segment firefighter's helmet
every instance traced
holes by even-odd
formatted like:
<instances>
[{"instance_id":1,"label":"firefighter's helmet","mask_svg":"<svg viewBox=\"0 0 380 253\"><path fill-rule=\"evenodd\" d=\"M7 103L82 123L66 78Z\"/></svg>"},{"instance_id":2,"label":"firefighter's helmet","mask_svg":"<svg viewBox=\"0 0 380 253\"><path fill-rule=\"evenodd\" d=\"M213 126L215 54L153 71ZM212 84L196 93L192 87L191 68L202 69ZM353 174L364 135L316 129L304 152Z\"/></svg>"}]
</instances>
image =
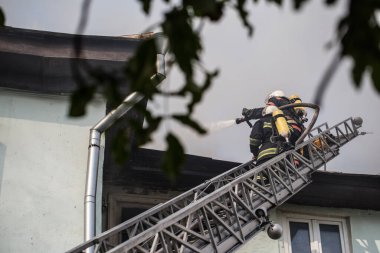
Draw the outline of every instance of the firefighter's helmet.
<instances>
[{"instance_id":1,"label":"firefighter's helmet","mask_svg":"<svg viewBox=\"0 0 380 253\"><path fill-rule=\"evenodd\" d=\"M276 90L272 92L268 95L267 96L265 100L265 104L267 104L270 98L275 97L285 97L285 93L281 90Z\"/></svg>"}]
</instances>

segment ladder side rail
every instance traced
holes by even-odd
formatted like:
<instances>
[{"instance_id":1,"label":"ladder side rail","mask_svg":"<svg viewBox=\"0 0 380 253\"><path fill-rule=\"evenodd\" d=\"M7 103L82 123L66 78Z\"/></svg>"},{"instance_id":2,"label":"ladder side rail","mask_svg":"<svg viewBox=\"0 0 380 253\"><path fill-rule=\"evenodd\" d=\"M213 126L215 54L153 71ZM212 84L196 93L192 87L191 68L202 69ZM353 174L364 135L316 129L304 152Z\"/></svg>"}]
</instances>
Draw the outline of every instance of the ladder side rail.
<instances>
[{"instance_id":1,"label":"ladder side rail","mask_svg":"<svg viewBox=\"0 0 380 253\"><path fill-rule=\"evenodd\" d=\"M317 134L318 134L329 128L327 122L323 123L311 129L308 135L314 136L316 134L313 132L317 132Z\"/></svg>"},{"instance_id":2,"label":"ladder side rail","mask_svg":"<svg viewBox=\"0 0 380 253\"><path fill-rule=\"evenodd\" d=\"M353 128L345 132L355 133L355 135L358 135L359 133L357 129L361 127L356 127L354 121L352 117L350 117L341 122L339 123L338 123L331 127L328 127L328 123L326 122L313 128L310 132L309 134L312 138L313 137L316 135L312 133L317 131L317 134L324 133L328 132L335 129L338 125L345 124L346 127L350 128L349 124L348 126L348 121L350 121L351 125ZM322 128L326 128L326 130L322 130Z\"/></svg>"},{"instance_id":3,"label":"ladder side rail","mask_svg":"<svg viewBox=\"0 0 380 253\"><path fill-rule=\"evenodd\" d=\"M312 134L312 132L319 131L319 130L321 126L326 125L327 127L327 123L325 123L312 129L309 134L308 139L309 140L314 138L315 140L317 135L324 134L325 135L331 133L335 131L336 138L337 137L343 137L344 135L344 131L338 127L343 126L345 127L345 132L348 134L354 134L355 136L359 135L358 129L362 126L356 126L354 122L352 117L350 117L338 123L333 126L326 129L320 132L316 135ZM302 143L301 142L300 144L296 146L302 145Z\"/></svg>"}]
</instances>

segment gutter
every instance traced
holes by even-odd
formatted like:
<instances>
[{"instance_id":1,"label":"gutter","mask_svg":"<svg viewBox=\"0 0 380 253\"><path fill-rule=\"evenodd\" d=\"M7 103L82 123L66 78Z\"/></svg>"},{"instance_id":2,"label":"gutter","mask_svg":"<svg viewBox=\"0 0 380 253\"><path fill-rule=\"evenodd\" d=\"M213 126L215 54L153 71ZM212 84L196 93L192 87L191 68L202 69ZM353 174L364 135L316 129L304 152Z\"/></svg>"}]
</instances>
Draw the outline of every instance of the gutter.
<instances>
[{"instance_id":1,"label":"gutter","mask_svg":"<svg viewBox=\"0 0 380 253\"><path fill-rule=\"evenodd\" d=\"M89 146L88 155L87 168L86 185L84 203L84 241L87 241L95 237L96 211L96 193L99 161L99 157L101 138L102 133L115 123L118 119L128 112L132 107L144 98L144 96L138 92L134 92L127 96L119 106L108 114L95 125L90 130ZM167 50L167 42L164 36L160 32L153 35L155 37L157 48L157 56L156 63L157 73L152 76L151 78L157 85L163 81L166 77L165 72L165 54ZM94 245L86 250L86 253L94 253Z\"/></svg>"}]
</instances>

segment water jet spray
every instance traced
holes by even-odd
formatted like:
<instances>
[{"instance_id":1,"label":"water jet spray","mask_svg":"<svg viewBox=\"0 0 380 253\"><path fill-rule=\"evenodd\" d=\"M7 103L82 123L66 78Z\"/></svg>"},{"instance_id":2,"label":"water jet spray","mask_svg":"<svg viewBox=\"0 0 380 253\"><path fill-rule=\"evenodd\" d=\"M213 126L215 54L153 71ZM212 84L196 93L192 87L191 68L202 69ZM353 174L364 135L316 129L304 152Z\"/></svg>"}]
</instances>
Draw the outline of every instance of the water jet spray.
<instances>
[{"instance_id":1,"label":"water jet spray","mask_svg":"<svg viewBox=\"0 0 380 253\"><path fill-rule=\"evenodd\" d=\"M236 124L235 120L234 119L232 120L227 120L215 122L211 123L207 126L206 127L209 133L214 132L215 132L232 126Z\"/></svg>"}]
</instances>

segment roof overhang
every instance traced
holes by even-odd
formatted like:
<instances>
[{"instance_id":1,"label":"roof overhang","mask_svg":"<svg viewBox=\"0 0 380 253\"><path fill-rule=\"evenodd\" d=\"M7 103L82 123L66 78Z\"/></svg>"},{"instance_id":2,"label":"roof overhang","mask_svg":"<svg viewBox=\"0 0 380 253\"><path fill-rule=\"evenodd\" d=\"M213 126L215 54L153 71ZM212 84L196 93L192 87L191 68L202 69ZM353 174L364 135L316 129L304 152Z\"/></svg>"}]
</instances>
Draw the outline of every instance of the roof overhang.
<instances>
[{"instance_id":1,"label":"roof overhang","mask_svg":"<svg viewBox=\"0 0 380 253\"><path fill-rule=\"evenodd\" d=\"M318 171L312 174L312 182L293 197L287 201L287 203L303 205L327 207L346 208L370 210L380 210L380 175L351 174L332 172L328 172Z\"/></svg>"},{"instance_id":2,"label":"roof overhang","mask_svg":"<svg viewBox=\"0 0 380 253\"><path fill-rule=\"evenodd\" d=\"M59 33L7 27L2 27L0 31L0 88L46 94L65 94L70 93L75 89L76 85L72 72L72 67L73 59L77 59L80 61L86 61L90 66L99 67L107 71L111 71L116 74L122 70L126 60L130 58L138 45L141 41L141 38L80 35L82 46L81 54L78 58L74 53L74 43L79 35Z\"/></svg>"}]
</instances>

